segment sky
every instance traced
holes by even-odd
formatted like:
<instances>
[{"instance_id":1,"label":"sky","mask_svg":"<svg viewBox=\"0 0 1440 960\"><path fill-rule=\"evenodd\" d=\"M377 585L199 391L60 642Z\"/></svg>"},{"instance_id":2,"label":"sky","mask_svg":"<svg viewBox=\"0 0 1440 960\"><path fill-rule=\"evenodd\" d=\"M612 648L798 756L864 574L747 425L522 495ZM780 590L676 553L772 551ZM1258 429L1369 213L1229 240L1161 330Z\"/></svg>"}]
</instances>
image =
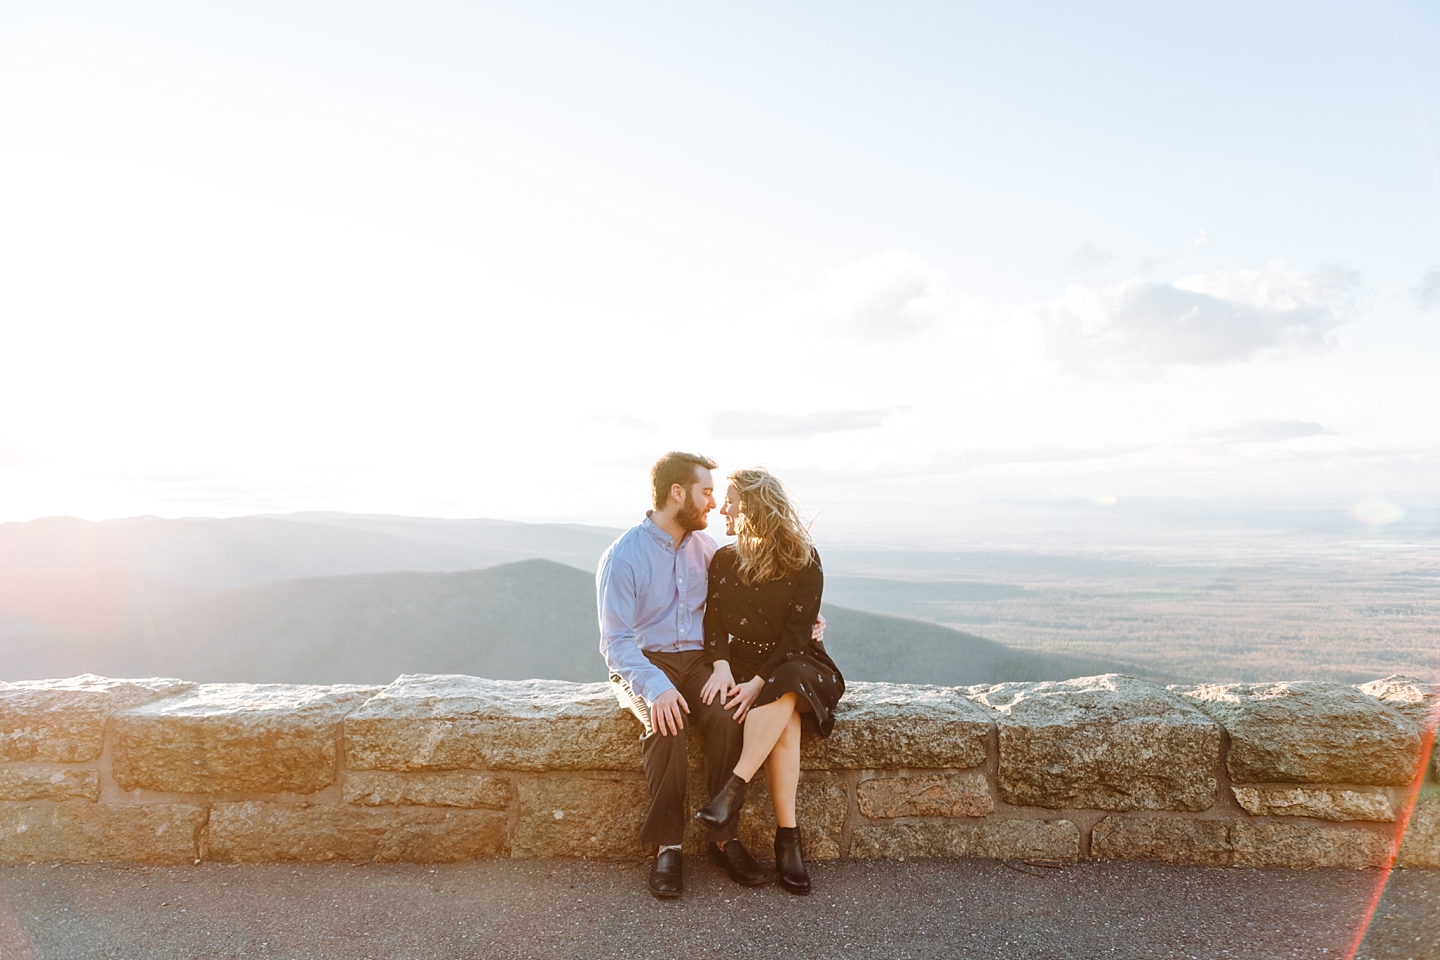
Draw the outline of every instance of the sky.
<instances>
[{"instance_id":1,"label":"sky","mask_svg":"<svg viewBox=\"0 0 1440 960\"><path fill-rule=\"evenodd\" d=\"M310 510L618 522L645 508L648 465L668 448L708 453L726 468L766 464L813 507L898 503L922 511L995 501L1120 503L1142 500L1348 505L1376 523L1440 501L1440 6L1405 2L1231 4L413 3L67 4L0 5L0 522L40 517L215 516Z\"/></svg>"}]
</instances>

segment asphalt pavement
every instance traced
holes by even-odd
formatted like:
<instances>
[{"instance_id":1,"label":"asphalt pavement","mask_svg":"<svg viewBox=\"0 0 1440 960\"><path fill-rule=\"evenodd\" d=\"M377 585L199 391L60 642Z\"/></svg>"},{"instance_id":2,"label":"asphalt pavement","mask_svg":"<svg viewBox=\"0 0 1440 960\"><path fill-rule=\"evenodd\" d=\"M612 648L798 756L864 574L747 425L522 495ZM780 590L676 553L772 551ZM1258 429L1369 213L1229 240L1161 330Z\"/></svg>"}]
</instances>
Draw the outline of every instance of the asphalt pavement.
<instances>
[{"instance_id":1,"label":"asphalt pavement","mask_svg":"<svg viewBox=\"0 0 1440 960\"><path fill-rule=\"evenodd\" d=\"M797 898L774 886L742 889L705 861L687 857L686 893L679 901L657 902L644 889L646 866L578 860L514 861L495 859L449 864L91 865L16 865L0 867L0 960L90 960L94 958L285 958L289 960L459 960L463 958L748 958L786 955L809 958L1165 958L1247 960L1347 957L1362 933L1359 958L1440 958L1440 870L1399 870L1387 880L1380 871L1237 870L1096 861L1056 866L981 860L843 861L814 864L815 894Z\"/></svg>"}]
</instances>

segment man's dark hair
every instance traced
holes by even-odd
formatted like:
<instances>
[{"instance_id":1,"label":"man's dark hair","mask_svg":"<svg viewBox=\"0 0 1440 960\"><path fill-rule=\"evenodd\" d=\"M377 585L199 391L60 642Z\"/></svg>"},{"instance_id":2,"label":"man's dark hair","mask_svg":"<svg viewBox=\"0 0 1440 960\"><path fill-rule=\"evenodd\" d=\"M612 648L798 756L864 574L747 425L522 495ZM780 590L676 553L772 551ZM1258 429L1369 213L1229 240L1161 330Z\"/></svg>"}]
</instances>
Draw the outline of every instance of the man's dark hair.
<instances>
[{"instance_id":1,"label":"man's dark hair","mask_svg":"<svg viewBox=\"0 0 1440 960\"><path fill-rule=\"evenodd\" d=\"M654 507L658 510L663 509L668 499L672 486L677 483L687 490L697 480L698 468L713 470L717 467L717 463L707 457L678 451L671 451L662 456L653 466L651 474Z\"/></svg>"}]
</instances>

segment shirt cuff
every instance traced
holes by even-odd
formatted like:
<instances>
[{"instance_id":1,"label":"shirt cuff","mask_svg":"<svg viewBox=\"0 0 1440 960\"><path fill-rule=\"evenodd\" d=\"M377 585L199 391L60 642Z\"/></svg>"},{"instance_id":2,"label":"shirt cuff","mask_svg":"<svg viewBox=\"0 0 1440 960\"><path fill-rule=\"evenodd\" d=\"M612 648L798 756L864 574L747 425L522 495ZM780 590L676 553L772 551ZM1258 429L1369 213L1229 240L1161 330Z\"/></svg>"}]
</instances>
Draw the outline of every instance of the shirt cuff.
<instances>
[{"instance_id":1,"label":"shirt cuff","mask_svg":"<svg viewBox=\"0 0 1440 960\"><path fill-rule=\"evenodd\" d=\"M645 701L647 706L652 705L659 696L675 688L664 673L657 669L657 676L637 680L638 693Z\"/></svg>"}]
</instances>

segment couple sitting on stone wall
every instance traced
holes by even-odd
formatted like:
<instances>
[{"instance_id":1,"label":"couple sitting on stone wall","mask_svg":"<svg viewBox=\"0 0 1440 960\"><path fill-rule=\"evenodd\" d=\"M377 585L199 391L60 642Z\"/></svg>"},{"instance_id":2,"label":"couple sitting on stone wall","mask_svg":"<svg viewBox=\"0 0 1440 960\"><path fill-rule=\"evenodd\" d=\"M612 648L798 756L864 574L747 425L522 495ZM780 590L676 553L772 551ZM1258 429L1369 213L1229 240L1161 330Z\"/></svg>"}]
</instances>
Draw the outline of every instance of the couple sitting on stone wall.
<instances>
[{"instance_id":1,"label":"couple sitting on stone wall","mask_svg":"<svg viewBox=\"0 0 1440 960\"><path fill-rule=\"evenodd\" d=\"M764 469L743 469L729 475L721 513L734 544L721 548L703 531L715 503L712 459L674 451L660 458L651 471L654 509L606 550L597 573L601 646L618 698L643 724L642 760L652 802L640 830L641 841L659 846L648 887L657 898L676 898L684 890L681 846L686 823L686 717L700 730L709 800L694 816L707 827L706 856L744 886L768 883L770 874L752 859L737 837L737 823L748 782L764 765L776 814L775 872L783 888L802 895L811 891L795 815L802 713L813 713L820 736L828 736L845 681L822 645L824 621L819 615L823 582L820 558L781 483Z\"/></svg>"}]
</instances>

